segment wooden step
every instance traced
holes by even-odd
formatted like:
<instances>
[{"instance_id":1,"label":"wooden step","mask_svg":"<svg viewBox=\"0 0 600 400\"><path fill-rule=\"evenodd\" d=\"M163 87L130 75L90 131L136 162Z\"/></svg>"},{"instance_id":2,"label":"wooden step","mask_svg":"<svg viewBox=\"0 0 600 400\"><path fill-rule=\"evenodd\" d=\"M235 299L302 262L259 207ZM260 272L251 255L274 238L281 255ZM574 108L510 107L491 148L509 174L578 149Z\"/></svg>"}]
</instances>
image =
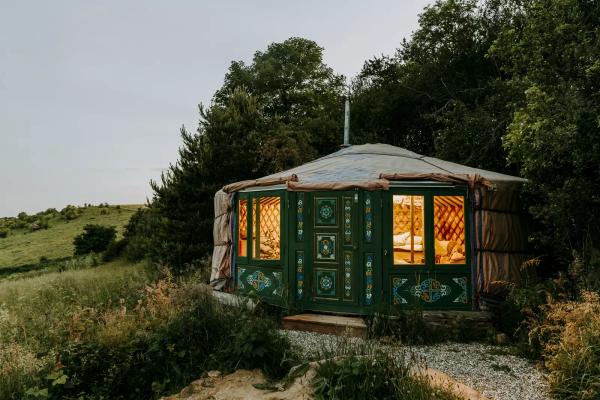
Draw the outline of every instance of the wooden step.
<instances>
[{"instance_id":1,"label":"wooden step","mask_svg":"<svg viewBox=\"0 0 600 400\"><path fill-rule=\"evenodd\" d=\"M308 313L289 316L283 318L283 329L290 330L295 330L320 333L326 334L341 335L357 337L366 337L367 327L363 319L359 317L353 317L333 315L311 314Z\"/></svg>"}]
</instances>

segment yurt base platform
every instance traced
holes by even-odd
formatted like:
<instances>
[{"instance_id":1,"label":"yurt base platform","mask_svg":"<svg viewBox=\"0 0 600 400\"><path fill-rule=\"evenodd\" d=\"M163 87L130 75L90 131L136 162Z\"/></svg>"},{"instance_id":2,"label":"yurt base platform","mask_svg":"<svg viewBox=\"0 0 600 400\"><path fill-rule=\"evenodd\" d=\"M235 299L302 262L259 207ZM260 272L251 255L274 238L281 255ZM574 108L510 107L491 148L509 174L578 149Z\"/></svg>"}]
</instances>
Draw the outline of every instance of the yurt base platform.
<instances>
[{"instance_id":1,"label":"yurt base platform","mask_svg":"<svg viewBox=\"0 0 600 400\"><path fill-rule=\"evenodd\" d=\"M307 314L301 314L289 316L283 318L283 329L288 330L295 330L320 333L326 334L341 335L357 337L366 337L367 327L363 319L359 317L352 317L335 315Z\"/></svg>"}]
</instances>

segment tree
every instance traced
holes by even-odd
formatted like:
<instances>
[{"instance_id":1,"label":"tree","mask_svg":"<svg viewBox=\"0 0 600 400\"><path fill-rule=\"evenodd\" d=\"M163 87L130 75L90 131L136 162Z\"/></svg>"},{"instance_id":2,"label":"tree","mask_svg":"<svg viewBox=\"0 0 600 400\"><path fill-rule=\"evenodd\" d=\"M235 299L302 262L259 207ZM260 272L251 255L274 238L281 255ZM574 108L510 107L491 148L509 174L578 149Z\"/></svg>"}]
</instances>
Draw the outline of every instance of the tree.
<instances>
[{"instance_id":1,"label":"tree","mask_svg":"<svg viewBox=\"0 0 600 400\"><path fill-rule=\"evenodd\" d=\"M217 91L210 106L200 106L200 121L197 133L193 134L181 129L183 144L179 151L179 158L158 181L151 183L154 194L149 207L136 221L146 226L130 228L128 253L139 255L140 251L146 251L153 260L169 264L175 269L181 269L199 260L212 249L213 200L215 192L228 183L257 177L294 166L335 149L341 141L343 115L341 98L344 80L322 62L322 49L314 42L299 38L291 38L282 43L274 43L264 52L255 52L252 64L247 66L241 60L232 63L222 88Z\"/></svg>"},{"instance_id":2,"label":"tree","mask_svg":"<svg viewBox=\"0 0 600 400\"><path fill-rule=\"evenodd\" d=\"M487 56L488 50L501 30L513 22L515 5L508 1L496 0L479 3L473 0L438 1L424 10L419 19L419 27L409 40L405 40L394 56L377 58L367 61L353 85L355 94L353 108L353 132L358 142L379 141L409 148L414 151L477 167L507 171L505 155L500 141L510 120L511 110L507 106L515 95L503 82L503 75L494 58Z\"/></svg>"},{"instance_id":3,"label":"tree","mask_svg":"<svg viewBox=\"0 0 600 400\"><path fill-rule=\"evenodd\" d=\"M88 224L84 226L84 231L79 235L74 238L74 255L84 255L92 252L99 253L105 250L108 246L116 237L116 229L112 226L105 226L93 224Z\"/></svg>"},{"instance_id":4,"label":"tree","mask_svg":"<svg viewBox=\"0 0 600 400\"><path fill-rule=\"evenodd\" d=\"M313 41L301 38L291 38L283 42L270 44L265 52L257 51L254 55L252 64L248 65L241 61L232 62L222 88L216 92L214 99L216 104L225 105L237 88L242 88L257 100L266 125L276 128L271 130L272 134L264 135L264 145L271 149L278 149L281 142L291 146L299 155L288 160L282 159L280 153L276 156L272 166L269 166L269 151L261 155L267 171L272 172L280 168L291 167L320 155L327 154L337 150L341 142L341 134L343 126L343 103L342 98L345 82L344 77L336 74L323 61L323 49Z\"/></svg>"},{"instance_id":5,"label":"tree","mask_svg":"<svg viewBox=\"0 0 600 400\"><path fill-rule=\"evenodd\" d=\"M581 251L592 246L597 248L600 237L600 85L600 62L597 55L600 44L600 9L597 2L582 0L537 0L526 5L524 11L526 16L523 23L503 32L492 50L493 55L503 60L504 71L511 76L510 85L516 90L522 90L526 95L523 101L517 103L514 116L503 142L511 163L519 167L521 174L529 180L527 187L532 214L546 227L538 238L569 259L573 250Z\"/></svg>"}]
</instances>

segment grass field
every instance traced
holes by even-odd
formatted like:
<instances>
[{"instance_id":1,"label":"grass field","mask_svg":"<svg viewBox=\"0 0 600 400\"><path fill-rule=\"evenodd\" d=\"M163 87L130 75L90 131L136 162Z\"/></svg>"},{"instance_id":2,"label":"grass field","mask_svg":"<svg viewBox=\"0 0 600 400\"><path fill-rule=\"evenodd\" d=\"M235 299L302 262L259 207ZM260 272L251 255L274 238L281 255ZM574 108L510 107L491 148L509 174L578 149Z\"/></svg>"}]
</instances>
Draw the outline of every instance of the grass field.
<instances>
[{"instance_id":1,"label":"grass field","mask_svg":"<svg viewBox=\"0 0 600 400\"><path fill-rule=\"evenodd\" d=\"M0 269L35 264L39 262L41 257L45 257L49 260L63 259L73 255L73 238L82 232L85 225L93 223L108 226L115 226L120 234L131 216L141 205L124 205L120 206L101 207L93 206L79 208L75 220L66 220L59 213L48 220L49 228L31 232L26 228L11 230L6 238L0 238Z\"/></svg>"}]
</instances>

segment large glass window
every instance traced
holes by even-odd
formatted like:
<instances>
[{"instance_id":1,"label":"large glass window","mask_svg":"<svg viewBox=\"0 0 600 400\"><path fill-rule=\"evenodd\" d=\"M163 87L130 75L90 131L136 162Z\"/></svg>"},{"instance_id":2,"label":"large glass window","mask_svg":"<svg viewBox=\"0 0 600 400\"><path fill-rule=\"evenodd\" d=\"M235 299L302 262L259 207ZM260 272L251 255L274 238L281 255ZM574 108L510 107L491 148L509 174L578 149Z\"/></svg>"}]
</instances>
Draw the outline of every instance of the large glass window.
<instances>
[{"instance_id":1,"label":"large glass window","mask_svg":"<svg viewBox=\"0 0 600 400\"><path fill-rule=\"evenodd\" d=\"M435 250L435 264L466 264L465 245L464 199L463 196L434 196L434 228Z\"/></svg>"},{"instance_id":2,"label":"large glass window","mask_svg":"<svg viewBox=\"0 0 600 400\"><path fill-rule=\"evenodd\" d=\"M394 252L393 256L395 265L408 264L425 264L425 238L424 215L424 196L402 195L393 195L393 246Z\"/></svg>"},{"instance_id":3,"label":"large glass window","mask_svg":"<svg viewBox=\"0 0 600 400\"><path fill-rule=\"evenodd\" d=\"M280 238L280 208L280 197L261 197L252 199L252 258L262 260L279 260L281 247Z\"/></svg>"},{"instance_id":4,"label":"large glass window","mask_svg":"<svg viewBox=\"0 0 600 400\"><path fill-rule=\"evenodd\" d=\"M241 257L247 257L247 240L248 228L247 224L248 208L248 201L244 199L240 199L238 203L238 249L237 254Z\"/></svg>"}]
</instances>

